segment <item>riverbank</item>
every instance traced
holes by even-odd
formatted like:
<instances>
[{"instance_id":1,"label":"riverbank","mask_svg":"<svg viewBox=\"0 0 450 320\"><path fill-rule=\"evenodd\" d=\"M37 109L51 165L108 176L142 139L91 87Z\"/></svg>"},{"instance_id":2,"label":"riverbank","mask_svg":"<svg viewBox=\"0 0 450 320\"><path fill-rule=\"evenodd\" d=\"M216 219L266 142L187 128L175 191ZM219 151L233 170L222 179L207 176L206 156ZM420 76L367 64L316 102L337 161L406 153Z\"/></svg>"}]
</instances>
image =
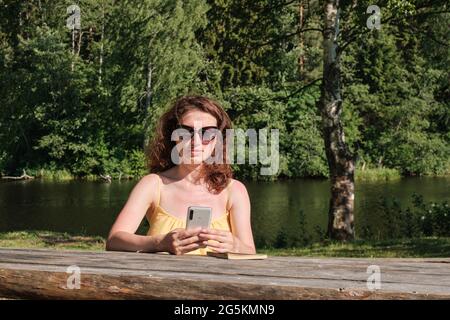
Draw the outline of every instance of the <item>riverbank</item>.
<instances>
[{"instance_id":1,"label":"riverbank","mask_svg":"<svg viewBox=\"0 0 450 320\"><path fill-rule=\"evenodd\" d=\"M258 248L257 252L275 256L329 257L387 258L420 258L443 257L450 257L450 237L425 237L423 238L374 241L356 240L349 243L340 243L331 241L327 241L320 243L315 243L309 246L283 249L277 248ZM0 247L9 248L47 248L61 250L89 250L100 251L104 250L105 244L105 239L101 237L96 237L46 231L18 231L16 232L6 232L0 233Z\"/></svg>"},{"instance_id":2,"label":"riverbank","mask_svg":"<svg viewBox=\"0 0 450 320\"><path fill-rule=\"evenodd\" d=\"M115 173L110 175L106 173L104 176L91 174L82 176L77 176L73 174L68 170L35 169L27 169L26 173L36 179L47 181L67 181L74 180L97 181L106 181L105 176L112 180L137 180L146 174L145 168L141 170L139 174L121 173L119 174ZM405 178L398 169L394 169L382 167L368 168L361 168L357 167L355 170L355 181L393 181ZM425 176L436 177L450 177L450 169L446 172L438 174L431 174ZM297 177L291 179L302 178L315 178L313 177Z\"/></svg>"},{"instance_id":3,"label":"riverbank","mask_svg":"<svg viewBox=\"0 0 450 320\"><path fill-rule=\"evenodd\" d=\"M364 258L423 258L450 257L450 237L422 237L424 238L382 240L376 241L358 240L348 243L344 243L329 241L314 244L304 247L283 249L273 248L259 249L260 253L265 253L269 255L284 256L299 256L322 257L341 257Z\"/></svg>"},{"instance_id":4,"label":"riverbank","mask_svg":"<svg viewBox=\"0 0 450 320\"><path fill-rule=\"evenodd\" d=\"M105 239L101 237L96 237L80 235L73 235L66 233L43 231L16 231L12 232L4 232L0 233L0 247L9 248L27 248L34 249L45 248L67 250L104 250L105 246Z\"/></svg>"}]
</instances>

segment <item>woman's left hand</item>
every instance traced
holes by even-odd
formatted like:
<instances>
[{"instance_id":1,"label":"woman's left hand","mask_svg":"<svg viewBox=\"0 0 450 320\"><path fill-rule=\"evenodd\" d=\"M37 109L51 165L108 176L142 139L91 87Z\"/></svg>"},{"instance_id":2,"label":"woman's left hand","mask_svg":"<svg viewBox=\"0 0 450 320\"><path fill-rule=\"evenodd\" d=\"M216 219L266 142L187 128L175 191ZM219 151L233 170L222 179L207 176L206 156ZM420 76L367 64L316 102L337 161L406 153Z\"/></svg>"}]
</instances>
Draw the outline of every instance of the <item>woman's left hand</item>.
<instances>
[{"instance_id":1,"label":"woman's left hand","mask_svg":"<svg viewBox=\"0 0 450 320\"><path fill-rule=\"evenodd\" d=\"M217 252L223 253L228 252L238 252L237 245L239 240L229 231L214 229L202 229L198 236L200 240L203 240L205 244L213 250ZM215 240L213 241L207 241L209 240Z\"/></svg>"}]
</instances>

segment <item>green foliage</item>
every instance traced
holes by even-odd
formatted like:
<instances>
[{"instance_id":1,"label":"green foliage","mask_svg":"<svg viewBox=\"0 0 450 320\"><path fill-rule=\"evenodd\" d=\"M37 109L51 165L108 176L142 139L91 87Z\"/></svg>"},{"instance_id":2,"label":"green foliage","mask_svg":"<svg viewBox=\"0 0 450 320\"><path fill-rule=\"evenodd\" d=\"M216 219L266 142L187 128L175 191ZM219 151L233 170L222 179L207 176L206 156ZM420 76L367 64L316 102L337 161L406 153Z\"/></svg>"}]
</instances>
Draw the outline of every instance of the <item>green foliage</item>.
<instances>
[{"instance_id":1,"label":"green foliage","mask_svg":"<svg viewBox=\"0 0 450 320\"><path fill-rule=\"evenodd\" d=\"M313 176L320 177L328 174L324 150L320 132L320 118L315 107L315 103L319 94L317 87L312 87L302 94L295 95L287 98L284 92L276 92L264 87L239 87L225 93L224 98L228 103L227 107L235 128L246 130L251 129L259 130L265 128L279 130L279 151L280 161L279 170L276 176L258 177L262 179L275 179L279 176L284 177ZM245 165L235 165L235 171L238 176L249 178L257 178L262 164L252 165L247 160Z\"/></svg>"},{"instance_id":2,"label":"green foliage","mask_svg":"<svg viewBox=\"0 0 450 320\"><path fill-rule=\"evenodd\" d=\"M108 174L115 178L145 175L142 146L153 134L158 118L171 101L185 93L197 93L216 97L226 108L237 129L278 129L280 133L280 160L278 173L273 176L260 176L261 165L234 165L236 176L241 178L264 179L303 177L327 177L328 171L320 128L321 120L316 108L320 82L306 86L321 76L323 8L319 2L304 2L303 28L310 31L301 32L299 22L299 3L294 1L148 0L142 1L80 0L82 33L73 33L66 26L66 10L73 0L10 1L0 0L0 173L5 174L20 174L24 168L42 176L81 176ZM377 3L382 10L382 30L367 31L365 10L372 2L368 1L341 1L341 44L346 48L341 56L343 84L343 123L347 143L357 156L357 166L377 170L365 172L365 177L393 177L398 172L405 175L446 174L450 173L450 91L448 73L450 54L448 27L449 14L444 12L445 2L383 0ZM300 71L300 56L305 64Z\"/></svg>"},{"instance_id":3,"label":"green foliage","mask_svg":"<svg viewBox=\"0 0 450 320\"><path fill-rule=\"evenodd\" d=\"M82 33L74 32L75 46L72 47L72 32L65 27L66 9L72 3L61 1L22 4L18 1L1 3L3 20L0 24L0 87L2 111L0 115L0 170L10 173L21 172L22 168L37 170L50 167L56 171L67 170L74 176L109 174L115 178L121 175L137 177L146 173L142 148L146 136L152 135L147 129L158 120L155 115L175 96L180 95L201 86L197 80L197 74L203 66L202 52L195 38L195 31L205 25L206 6L202 0L185 3L181 1L142 1L136 4L133 0L116 4L108 0L99 1L79 1L82 18ZM152 79L148 75L148 68L152 68ZM151 79L151 88L146 87Z\"/></svg>"},{"instance_id":4,"label":"green foliage","mask_svg":"<svg viewBox=\"0 0 450 320\"><path fill-rule=\"evenodd\" d=\"M386 239L403 238L401 237L410 238L429 236L446 237L450 236L450 207L447 200L441 203L429 202L425 202L422 195L413 194L412 199L412 207L402 208L401 204L395 199L390 199L384 198L379 201L380 211L384 213L381 219L382 225L377 236ZM363 235L364 238L376 237L375 234L367 234L367 230Z\"/></svg>"},{"instance_id":5,"label":"green foliage","mask_svg":"<svg viewBox=\"0 0 450 320\"><path fill-rule=\"evenodd\" d=\"M383 26L382 30L373 33L356 42L343 57L343 70L345 86L344 95L344 117L345 129L350 146L357 151L360 160L366 163L398 170L405 175L444 174L449 171L450 146L448 138L448 125L445 129L441 123L448 121L448 101L440 101L438 97L442 94L441 78L446 74L444 68L433 68L418 36L407 32L396 26ZM436 120L440 122L437 129Z\"/></svg>"}]
</instances>

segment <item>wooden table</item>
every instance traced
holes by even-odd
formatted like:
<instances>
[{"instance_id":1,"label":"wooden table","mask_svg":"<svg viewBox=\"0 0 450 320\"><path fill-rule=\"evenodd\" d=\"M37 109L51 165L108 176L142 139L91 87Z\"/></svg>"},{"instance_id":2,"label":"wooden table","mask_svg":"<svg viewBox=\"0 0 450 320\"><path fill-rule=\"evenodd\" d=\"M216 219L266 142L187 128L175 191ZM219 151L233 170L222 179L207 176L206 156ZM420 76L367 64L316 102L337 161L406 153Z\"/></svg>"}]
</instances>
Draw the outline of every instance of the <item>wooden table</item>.
<instances>
[{"instance_id":1,"label":"wooden table","mask_svg":"<svg viewBox=\"0 0 450 320\"><path fill-rule=\"evenodd\" d=\"M52 299L214 299L222 300L237 299L421 299L450 299L450 258L422 259L381 259L270 257L265 260L227 260L203 256L179 256L156 254L112 252L72 251L14 249L0 249L0 297ZM375 270L380 269L381 289L376 289L372 282L367 282L369 277L378 277L370 271ZM76 288L76 272L80 270L79 289Z\"/></svg>"}]
</instances>

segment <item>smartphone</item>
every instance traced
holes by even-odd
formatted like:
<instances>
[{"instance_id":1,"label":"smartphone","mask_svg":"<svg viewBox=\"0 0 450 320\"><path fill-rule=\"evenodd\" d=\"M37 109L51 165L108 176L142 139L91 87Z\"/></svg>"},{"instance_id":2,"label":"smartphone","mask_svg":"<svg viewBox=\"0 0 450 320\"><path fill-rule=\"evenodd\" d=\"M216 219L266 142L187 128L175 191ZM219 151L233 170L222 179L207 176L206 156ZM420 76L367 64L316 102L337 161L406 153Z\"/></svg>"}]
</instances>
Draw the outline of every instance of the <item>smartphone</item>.
<instances>
[{"instance_id":1,"label":"smartphone","mask_svg":"<svg viewBox=\"0 0 450 320\"><path fill-rule=\"evenodd\" d=\"M199 227L205 228L209 228L210 226L212 215L212 208L208 207L193 206L189 206L187 214L186 229L193 229Z\"/></svg>"}]
</instances>

